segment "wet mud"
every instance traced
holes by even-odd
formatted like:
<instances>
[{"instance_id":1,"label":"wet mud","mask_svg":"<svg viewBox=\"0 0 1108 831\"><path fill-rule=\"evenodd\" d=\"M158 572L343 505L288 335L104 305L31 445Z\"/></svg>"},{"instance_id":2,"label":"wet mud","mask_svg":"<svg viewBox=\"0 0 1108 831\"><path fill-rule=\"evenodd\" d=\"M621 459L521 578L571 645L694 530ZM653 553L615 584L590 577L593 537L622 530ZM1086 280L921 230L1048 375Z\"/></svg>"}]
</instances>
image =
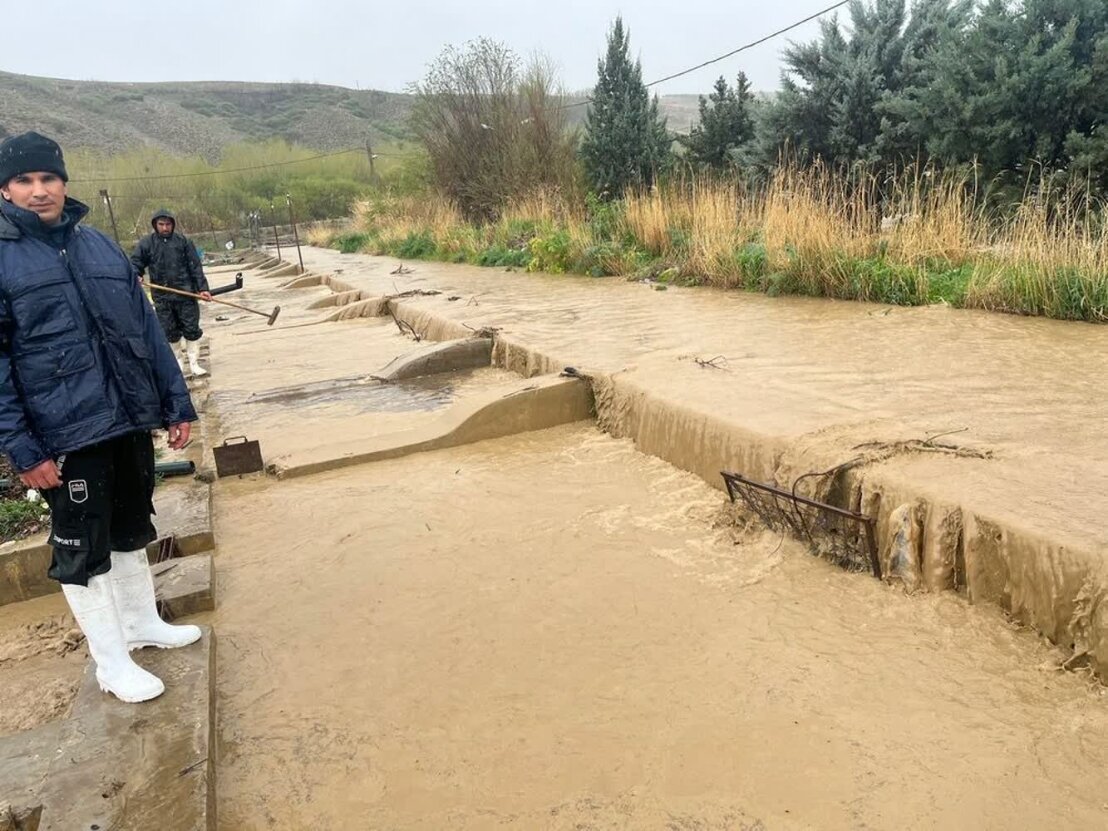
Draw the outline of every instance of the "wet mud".
<instances>
[{"instance_id":1,"label":"wet mud","mask_svg":"<svg viewBox=\"0 0 1108 831\"><path fill-rule=\"evenodd\" d=\"M0 607L0 737L37 727L64 718L69 712L79 686L87 657L83 636L70 615L62 598L55 596ZM0 802L3 802L3 790L0 786Z\"/></svg>"}]
</instances>

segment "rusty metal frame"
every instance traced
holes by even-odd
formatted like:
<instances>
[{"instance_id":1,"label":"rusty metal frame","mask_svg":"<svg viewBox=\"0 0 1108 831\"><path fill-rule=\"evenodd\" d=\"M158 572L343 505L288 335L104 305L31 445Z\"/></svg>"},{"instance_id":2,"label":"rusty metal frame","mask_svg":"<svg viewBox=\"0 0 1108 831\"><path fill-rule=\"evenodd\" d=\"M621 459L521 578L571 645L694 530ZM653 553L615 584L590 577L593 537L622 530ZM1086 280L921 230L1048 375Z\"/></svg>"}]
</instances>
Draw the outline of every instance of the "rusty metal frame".
<instances>
[{"instance_id":1,"label":"rusty metal frame","mask_svg":"<svg viewBox=\"0 0 1108 831\"><path fill-rule=\"evenodd\" d=\"M793 516L786 521L789 527L812 540L812 533L802 508L806 508L832 515L855 523L861 527L873 575L880 579L882 574L875 533L875 521L870 517L802 496L775 486L755 481L736 473L728 472L721 472L731 501L736 502L738 486L750 487L768 494L772 497L783 517Z\"/></svg>"}]
</instances>

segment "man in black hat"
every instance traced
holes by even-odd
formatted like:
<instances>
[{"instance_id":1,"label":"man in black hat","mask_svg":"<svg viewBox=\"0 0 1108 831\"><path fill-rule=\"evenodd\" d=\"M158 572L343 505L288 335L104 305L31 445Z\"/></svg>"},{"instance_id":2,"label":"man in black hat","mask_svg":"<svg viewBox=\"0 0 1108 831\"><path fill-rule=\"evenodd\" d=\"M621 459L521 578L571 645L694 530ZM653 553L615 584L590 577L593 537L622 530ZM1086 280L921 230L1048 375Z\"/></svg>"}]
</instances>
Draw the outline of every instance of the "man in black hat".
<instances>
[{"instance_id":1,"label":"man in black hat","mask_svg":"<svg viewBox=\"0 0 1108 831\"><path fill-rule=\"evenodd\" d=\"M172 626L159 619L145 547L157 536L151 521L155 469L151 430L166 429L171 448L183 448L197 417L183 377L126 254L102 233L81 223L89 208L66 195L67 172L59 145L31 131L0 141L0 446L27 487L40 490L51 509L52 561L47 575L60 582L63 593L87 641L101 689L131 703L156 697L165 690L161 680L132 662L128 651L145 646L180 647L198 640L202 632L195 626Z\"/></svg>"},{"instance_id":2,"label":"man in black hat","mask_svg":"<svg viewBox=\"0 0 1108 831\"><path fill-rule=\"evenodd\" d=\"M131 256L131 261L140 277L148 270L153 284L198 294L206 300L212 299L196 248L188 238L176 230L176 219L168 210L160 209L151 218L153 232L139 242ZM176 347L183 335L185 343L185 355L192 375L198 377L207 374L199 362L201 330L199 306L197 300L161 291L152 291L156 310L167 340ZM184 373L184 365L178 357L178 361Z\"/></svg>"}]
</instances>

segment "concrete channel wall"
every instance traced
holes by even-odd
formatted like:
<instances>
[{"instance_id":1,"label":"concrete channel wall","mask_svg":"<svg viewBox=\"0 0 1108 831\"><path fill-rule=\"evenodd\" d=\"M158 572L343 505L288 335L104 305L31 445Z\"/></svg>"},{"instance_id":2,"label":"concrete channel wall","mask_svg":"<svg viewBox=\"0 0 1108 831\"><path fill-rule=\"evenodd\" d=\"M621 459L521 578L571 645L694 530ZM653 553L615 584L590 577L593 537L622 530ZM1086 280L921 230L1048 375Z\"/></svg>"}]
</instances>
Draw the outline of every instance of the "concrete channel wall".
<instances>
[{"instance_id":1,"label":"concrete channel wall","mask_svg":"<svg viewBox=\"0 0 1108 831\"><path fill-rule=\"evenodd\" d=\"M974 504L974 500L923 489L879 465L847 472L831 503L875 517L881 567L886 579L901 581L907 590L960 591L970 602L998 604L1019 624L1030 626L1055 643L1073 650L1075 663L1088 662L1102 678L1108 678L1108 603L1102 602L1108 590L1103 555L1076 542L1012 527ZM795 450L779 439L758 433L723 415L703 411L660 397L656 391L614 374L588 373L593 387L598 425L613 436L631 438L640 451L655 455L723 490L721 471L735 470L765 482L784 482ZM530 378L562 371L565 361L508 336L496 335L492 363ZM473 331L416 303L394 298L387 303L393 314L429 340L464 338ZM336 293L356 290L351 284L332 278L326 281Z\"/></svg>"}]
</instances>

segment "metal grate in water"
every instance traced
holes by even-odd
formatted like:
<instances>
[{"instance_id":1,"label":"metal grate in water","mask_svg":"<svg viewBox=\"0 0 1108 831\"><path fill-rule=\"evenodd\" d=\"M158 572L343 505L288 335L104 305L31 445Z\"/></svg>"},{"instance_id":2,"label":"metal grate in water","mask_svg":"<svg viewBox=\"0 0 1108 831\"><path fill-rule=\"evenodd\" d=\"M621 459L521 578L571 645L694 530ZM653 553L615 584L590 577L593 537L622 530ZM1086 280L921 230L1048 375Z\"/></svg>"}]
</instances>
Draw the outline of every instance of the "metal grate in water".
<instances>
[{"instance_id":1,"label":"metal grate in water","mask_svg":"<svg viewBox=\"0 0 1108 831\"><path fill-rule=\"evenodd\" d=\"M790 533L808 544L813 553L853 570L870 569L876 578L882 577L873 520L869 517L789 492L774 485L756 482L736 473L721 472L732 503L740 503L771 530Z\"/></svg>"}]
</instances>

